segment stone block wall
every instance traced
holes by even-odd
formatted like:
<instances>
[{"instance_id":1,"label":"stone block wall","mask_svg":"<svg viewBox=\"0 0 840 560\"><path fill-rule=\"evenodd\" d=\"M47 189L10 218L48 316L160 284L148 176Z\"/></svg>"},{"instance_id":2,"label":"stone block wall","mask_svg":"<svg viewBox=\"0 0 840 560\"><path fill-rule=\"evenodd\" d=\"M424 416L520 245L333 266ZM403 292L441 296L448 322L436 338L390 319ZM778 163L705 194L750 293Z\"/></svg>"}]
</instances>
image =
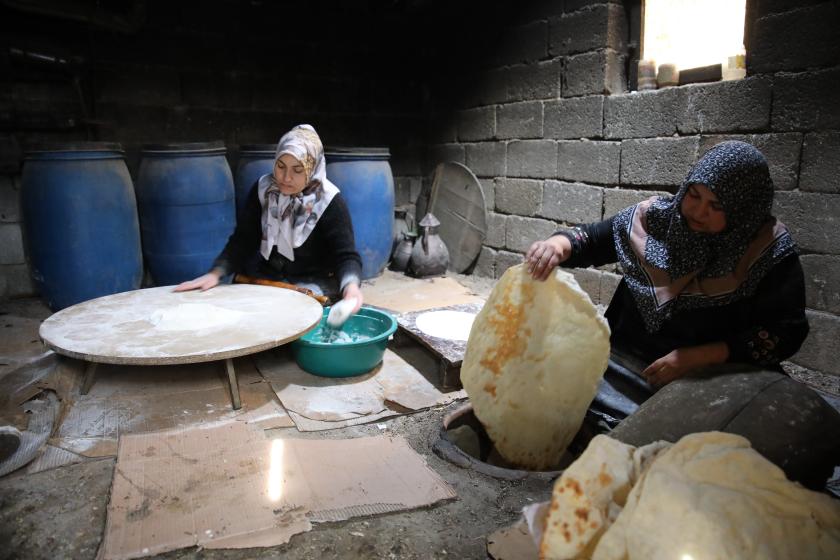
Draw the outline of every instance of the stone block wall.
<instances>
[{"instance_id":1,"label":"stone block wall","mask_svg":"<svg viewBox=\"0 0 840 560\"><path fill-rule=\"evenodd\" d=\"M628 61L634 52L627 31L636 2L566 1L561 13L554 3L508 30L513 35L540 29L529 37L529 46L512 58L496 57L464 83L465 94L448 121L456 124L450 136L432 147L429 166L444 154L471 167L485 188L493 189L487 240L474 268L477 274L498 277L510 266L519 262L531 243L561 228L607 218L627 206L654 195L675 192L692 164L709 148L722 140L737 139L755 144L767 157L777 192L774 212L792 231L800 247L806 278L811 335L793 361L808 368L840 376L840 363L832 357L833 341L840 340L840 107L840 48L832 22L840 21L840 2L747 1L746 35L748 76L742 80L692 85L641 92L627 92ZM573 271L594 302L607 305L619 278L615 269ZM529 71L541 87L523 87L521 75Z\"/></svg>"}]
</instances>

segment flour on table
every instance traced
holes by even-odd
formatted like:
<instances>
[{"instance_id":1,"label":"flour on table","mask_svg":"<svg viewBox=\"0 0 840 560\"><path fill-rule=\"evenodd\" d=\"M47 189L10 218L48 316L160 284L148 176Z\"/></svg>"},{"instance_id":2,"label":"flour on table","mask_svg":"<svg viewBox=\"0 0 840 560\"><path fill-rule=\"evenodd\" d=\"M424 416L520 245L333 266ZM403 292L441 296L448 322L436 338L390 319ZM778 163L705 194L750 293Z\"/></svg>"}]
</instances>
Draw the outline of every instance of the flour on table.
<instances>
[{"instance_id":1,"label":"flour on table","mask_svg":"<svg viewBox=\"0 0 840 560\"><path fill-rule=\"evenodd\" d=\"M245 313L238 311L224 308L209 304L197 303L199 304L180 304L171 308L154 310L148 319L158 331L182 331L217 328L238 322Z\"/></svg>"},{"instance_id":2,"label":"flour on table","mask_svg":"<svg viewBox=\"0 0 840 560\"><path fill-rule=\"evenodd\" d=\"M477 314L468 312L444 310L445 311L433 311L421 314L416 319L415 323L417 328L426 334L433 337L452 340L464 341L468 340L470 331Z\"/></svg>"}]
</instances>

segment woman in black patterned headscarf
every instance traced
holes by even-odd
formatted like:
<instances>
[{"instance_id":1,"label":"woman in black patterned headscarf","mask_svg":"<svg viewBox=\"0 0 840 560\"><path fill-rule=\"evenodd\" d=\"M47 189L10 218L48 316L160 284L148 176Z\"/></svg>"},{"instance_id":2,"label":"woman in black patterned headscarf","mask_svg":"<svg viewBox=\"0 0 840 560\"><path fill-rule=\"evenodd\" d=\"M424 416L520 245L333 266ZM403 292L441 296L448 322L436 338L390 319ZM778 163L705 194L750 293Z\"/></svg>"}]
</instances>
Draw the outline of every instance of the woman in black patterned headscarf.
<instances>
[{"instance_id":1,"label":"woman in black patterned headscarf","mask_svg":"<svg viewBox=\"0 0 840 560\"><path fill-rule=\"evenodd\" d=\"M607 310L614 356L624 356L624 370L628 391L606 387L606 393L631 393L630 401L616 394L616 402L603 405L604 416L612 425L630 413L657 388L703 367L726 362L748 363L781 371L779 363L796 353L808 333L803 273L794 243L786 227L771 215L773 186L764 156L754 147L744 142L730 141L716 145L696 163L675 196L655 197L629 207L604 222L577 227L533 244L525 257L533 277L543 280L555 266L581 267L619 262L624 275Z\"/></svg>"}]
</instances>

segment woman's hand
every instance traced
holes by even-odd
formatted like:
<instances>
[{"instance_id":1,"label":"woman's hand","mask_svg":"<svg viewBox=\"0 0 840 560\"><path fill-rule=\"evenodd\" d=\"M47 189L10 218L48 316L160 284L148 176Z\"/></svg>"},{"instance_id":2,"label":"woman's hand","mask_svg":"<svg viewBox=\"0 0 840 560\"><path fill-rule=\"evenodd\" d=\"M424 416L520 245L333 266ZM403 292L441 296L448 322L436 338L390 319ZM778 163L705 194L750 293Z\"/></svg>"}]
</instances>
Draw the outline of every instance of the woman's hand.
<instances>
[{"instance_id":1,"label":"woman's hand","mask_svg":"<svg viewBox=\"0 0 840 560\"><path fill-rule=\"evenodd\" d=\"M563 235L555 235L543 241L538 241L533 243L526 254L525 261L527 263L528 271L534 279L541 281L545 280L553 269L561 263L567 260L571 255L571 244L568 238Z\"/></svg>"},{"instance_id":2,"label":"woman's hand","mask_svg":"<svg viewBox=\"0 0 840 560\"><path fill-rule=\"evenodd\" d=\"M212 271L193 280L184 282L175 287L174 292L180 292L198 289L202 291L205 291L214 287L219 284L220 278L221 275L215 271Z\"/></svg>"},{"instance_id":3,"label":"woman's hand","mask_svg":"<svg viewBox=\"0 0 840 560\"><path fill-rule=\"evenodd\" d=\"M356 299L356 303L351 313L354 314L359 311L363 303L363 298L362 293L359 287L355 282L352 282L344 288L343 297L342 299L346 301L347 300L354 298Z\"/></svg>"},{"instance_id":4,"label":"woman's hand","mask_svg":"<svg viewBox=\"0 0 840 560\"><path fill-rule=\"evenodd\" d=\"M694 370L710 365L723 363L728 359L729 351L726 342L719 342L702 345L678 348L653 362L642 372L642 376L652 385L660 387L685 376Z\"/></svg>"}]
</instances>

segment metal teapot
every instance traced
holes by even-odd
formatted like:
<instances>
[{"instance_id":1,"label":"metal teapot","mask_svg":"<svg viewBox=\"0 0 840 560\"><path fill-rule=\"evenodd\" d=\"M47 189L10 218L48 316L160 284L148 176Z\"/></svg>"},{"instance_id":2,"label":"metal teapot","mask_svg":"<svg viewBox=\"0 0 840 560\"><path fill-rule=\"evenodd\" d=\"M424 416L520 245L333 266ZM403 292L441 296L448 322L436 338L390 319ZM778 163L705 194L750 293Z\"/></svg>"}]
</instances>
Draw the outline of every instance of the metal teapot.
<instances>
[{"instance_id":1,"label":"metal teapot","mask_svg":"<svg viewBox=\"0 0 840 560\"><path fill-rule=\"evenodd\" d=\"M389 268L394 271L405 272L411 257L413 248L417 234L409 231L405 231L401 233L402 240L396 246L394 250Z\"/></svg>"},{"instance_id":2,"label":"metal teapot","mask_svg":"<svg viewBox=\"0 0 840 560\"><path fill-rule=\"evenodd\" d=\"M414 245L408 265L408 273L419 278L444 275L449 263L449 253L445 244L438 234L439 221L432 213L427 213L419 225L422 232L422 236L419 242Z\"/></svg>"}]
</instances>

